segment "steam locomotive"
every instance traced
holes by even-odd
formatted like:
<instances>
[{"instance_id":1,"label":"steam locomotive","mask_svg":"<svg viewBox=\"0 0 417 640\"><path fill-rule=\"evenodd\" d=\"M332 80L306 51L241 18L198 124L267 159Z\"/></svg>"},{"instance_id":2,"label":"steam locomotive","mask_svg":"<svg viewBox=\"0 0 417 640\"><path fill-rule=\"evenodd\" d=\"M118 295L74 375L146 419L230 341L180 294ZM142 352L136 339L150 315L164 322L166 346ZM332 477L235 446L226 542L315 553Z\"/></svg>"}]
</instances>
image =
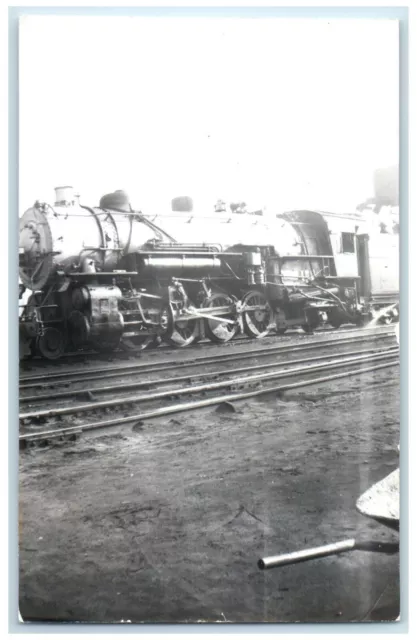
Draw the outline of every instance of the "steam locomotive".
<instances>
[{"instance_id":1,"label":"steam locomotive","mask_svg":"<svg viewBox=\"0 0 417 640\"><path fill-rule=\"evenodd\" d=\"M20 355L37 354L48 359L57 359L68 349L92 348L99 351L114 351L120 343L144 347L161 339L181 348L205 337L216 343L225 343L241 331L251 338L262 338L272 331L282 334L291 326L300 326L308 332L326 322L337 328L344 323L362 324L378 308L398 303L398 236L372 237L360 231L360 214L341 216L314 211L301 210L268 216L222 211L207 216L194 214L189 198L174 198L171 213L152 215L133 210L126 192L119 191L103 196L98 207L81 206L71 187L58 187L54 206L38 201L20 217L19 260L21 293L26 287L31 293L19 319Z\"/></svg>"}]
</instances>

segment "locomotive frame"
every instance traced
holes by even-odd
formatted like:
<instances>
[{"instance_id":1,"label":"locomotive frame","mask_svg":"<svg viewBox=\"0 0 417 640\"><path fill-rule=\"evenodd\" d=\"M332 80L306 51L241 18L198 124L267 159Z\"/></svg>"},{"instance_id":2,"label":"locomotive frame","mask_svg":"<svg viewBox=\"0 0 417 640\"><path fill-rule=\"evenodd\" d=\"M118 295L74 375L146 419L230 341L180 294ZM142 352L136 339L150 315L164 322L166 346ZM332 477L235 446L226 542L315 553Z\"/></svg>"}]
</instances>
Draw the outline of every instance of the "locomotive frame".
<instances>
[{"instance_id":1,"label":"locomotive frame","mask_svg":"<svg viewBox=\"0 0 417 640\"><path fill-rule=\"evenodd\" d=\"M231 222L240 225L243 220L249 230L240 242L223 246L215 242L190 242L180 238L176 241L166 229L170 217L145 215L132 209L122 191L102 197L98 208L80 206L68 188L58 188L55 207L37 202L21 219L20 271L22 280L33 292L23 311L19 324L21 355L37 354L49 359L59 358L68 347L76 349L90 347L98 351L113 351L122 342L128 346L145 347L163 340L180 347L189 345L204 337L218 343L226 342L240 332L252 338L262 338L272 331L282 334L291 326L300 326L306 331L312 331L325 321L336 327L348 322L359 325L371 318L373 308L398 301L398 292L392 291L388 297L379 297L377 306L369 292L364 297L364 282L370 290L369 252L366 235L358 233L358 216L339 217L315 211L295 211L275 216L284 231L290 232L292 245L283 252L277 251L272 231L277 233L276 222L265 224L265 231L251 242L252 230L259 221L247 214L232 213ZM86 236L80 243L78 222L86 219ZM62 229L66 220L73 234L65 238ZM368 278L363 278L364 264L368 267ZM152 237L143 242L144 231Z\"/></svg>"}]
</instances>

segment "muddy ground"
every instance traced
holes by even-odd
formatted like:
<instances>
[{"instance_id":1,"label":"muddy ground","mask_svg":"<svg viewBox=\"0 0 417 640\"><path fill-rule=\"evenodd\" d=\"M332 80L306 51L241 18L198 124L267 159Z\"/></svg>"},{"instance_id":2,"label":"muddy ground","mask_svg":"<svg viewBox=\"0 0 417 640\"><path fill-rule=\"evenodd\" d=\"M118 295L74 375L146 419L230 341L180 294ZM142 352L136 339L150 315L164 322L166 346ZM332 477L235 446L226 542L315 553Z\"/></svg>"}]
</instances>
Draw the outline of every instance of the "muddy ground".
<instances>
[{"instance_id":1,"label":"muddy ground","mask_svg":"<svg viewBox=\"0 0 417 640\"><path fill-rule=\"evenodd\" d=\"M353 537L385 541L397 540L397 534L358 513L354 506L359 495L398 466L399 418L399 373L396 367L290 393L247 401L220 410L213 408L128 426L55 447L30 449L20 453L20 610L23 617L32 620L118 622L125 619L134 622L331 622L393 620L399 615L399 557L358 551L268 571L257 569L258 558Z\"/></svg>"}]
</instances>

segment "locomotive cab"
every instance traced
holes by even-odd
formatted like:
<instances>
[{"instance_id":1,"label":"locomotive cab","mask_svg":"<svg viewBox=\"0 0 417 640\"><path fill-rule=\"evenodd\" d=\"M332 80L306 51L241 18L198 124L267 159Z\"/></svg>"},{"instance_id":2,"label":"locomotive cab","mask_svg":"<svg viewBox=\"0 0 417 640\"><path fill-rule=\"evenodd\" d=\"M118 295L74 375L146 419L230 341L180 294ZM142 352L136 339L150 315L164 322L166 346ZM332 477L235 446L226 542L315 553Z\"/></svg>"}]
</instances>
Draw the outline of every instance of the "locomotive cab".
<instances>
[{"instance_id":1,"label":"locomotive cab","mask_svg":"<svg viewBox=\"0 0 417 640\"><path fill-rule=\"evenodd\" d=\"M355 216L341 215L309 210L297 210L280 215L290 222L297 231L303 251L302 261L300 264L300 256L283 256L283 260L292 268L293 285L291 300L298 301L298 313L292 322L299 322L300 310L307 317L307 329L313 329L323 322L328 322L336 328L345 323L359 323L360 313L358 293L358 283L359 279L356 250L356 231L357 221Z\"/></svg>"},{"instance_id":2,"label":"locomotive cab","mask_svg":"<svg viewBox=\"0 0 417 640\"><path fill-rule=\"evenodd\" d=\"M359 292L364 304L368 308L374 308L378 310L388 305L393 305L399 302L399 234L380 234L361 233L357 235L358 251L358 259L359 271L361 275L360 288Z\"/></svg>"}]
</instances>

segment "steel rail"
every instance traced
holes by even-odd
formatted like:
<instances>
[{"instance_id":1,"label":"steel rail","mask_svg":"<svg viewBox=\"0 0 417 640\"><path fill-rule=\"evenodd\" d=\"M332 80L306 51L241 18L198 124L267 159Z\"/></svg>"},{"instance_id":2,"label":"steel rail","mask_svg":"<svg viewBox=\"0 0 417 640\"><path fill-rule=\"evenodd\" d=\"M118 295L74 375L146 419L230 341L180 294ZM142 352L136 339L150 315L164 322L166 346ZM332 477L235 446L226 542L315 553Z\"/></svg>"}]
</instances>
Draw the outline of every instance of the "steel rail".
<instances>
[{"instance_id":1,"label":"steel rail","mask_svg":"<svg viewBox=\"0 0 417 640\"><path fill-rule=\"evenodd\" d=\"M216 390L237 385L256 383L265 380L292 377L317 371L334 369L365 361L381 360L394 357L396 355L392 350L375 355L364 355L316 365L312 365L308 367L298 367L282 371L260 374L200 385L175 389L170 389L145 395L137 396L121 397L111 400L95 402L81 405L62 407L53 409L37 410L27 413L19 413L19 419L24 420L43 417L43 418L52 417L124 405L157 400L174 396L187 395Z\"/></svg>"},{"instance_id":2,"label":"steel rail","mask_svg":"<svg viewBox=\"0 0 417 640\"><path fill-rule=\"evenodd\" d=\"M97 375L102 379L124 375L130 375L135 372L143 372L147 373L200 365L215 364L222 362L228 362L240 359L248 359L254 357L271 354L301 351L346 344L353 344L375 340L383 340L395 335L393 331L365 336L361 335L352 337L328 340L312 340L302 344L288 344L241 351L230 354L220 354L216 356L204 356L182 360L181 362L170 360L164 360L156 363L152 362L139 363L115 367L104 367L92 369L78 369L74 371L67 371L48 374L43 376L35 375L21 377L19 381L20 389L24 389L42 386L54 380L61 382L74 377L81 377L83 381L95 380Z\"/></svg>"},{"instance_id":3,"label":"steel rail","mask_svg":"<svg viewBox=\"0 0 417 640\"><path fill-rule=\"evenodd\" d=\"M381 335L386 336L395 335L393 325L377 326L371 328L367 328L344 330L324 331L314 334L314 339L306 334L296 334L293 338L297 336L303 338L302 342L309 337L307 344L338 342L342 340L353 340L356 338L368 338ZM244 336L237 336L231 340L223 344L208 342L204 344L198 343L196 347L213 348L231 347L242 346L249 343L250 345L260 343L265 346L260 347L259 350L271 348L274 349L284 348L291 345L299 346L300 340L289 341L282 344L282 336L277 336L269 335L263 339L251 338ZM76 352L72 354L64 354L61 359L54 362L42 360L43 365L55 365L62 366L64 360L68 355L78 356L85 359L89 355L94 355L103 360L103 354L108 358L119 355L133 355L136 353L142 356L156 353L168 351L174 355L179 353L178 347L174 347L167 345L161 345L156 349L144 352L142 349L137 351L126 349L105 354L97 352ZM81 373L85 371L85 367L63 373L61 372L51 373L46 375L54 376L69 375ZM32 374L28 375L21 375L19 379L23 382L37 379L39 374ZM121 370L126 367L134 367L138 364L120 365ZM182 353L189 354L194 350L192 349L182 350ZM267 339L276 338L273 343L266 343ZM101 369L91 369L89 371L95 372ZM211 358L215 356L201 356L204 358ZM147 366L147 363L141 363L141 366ZM328 335L334 335L334 338L329 338ZM258 347L251 351L257 351ZM167 359L167 363L172 362Z\"/></svg>"},{"instance_id":4,"label":"steel rail","mask_svg":"<svg viewBox=\"0 0 417 640\"><path fill-rule=\"evenodd\" d=\"M90 357L94 360L101 360L106 357L119 358L124 361L124 356L131 358L138 355L142 356L144 349L140 347L134 348L125 347L121 344L118 348L108 354L90 349L66 352L56 361L49 361L37 355L34 356L28 360L21 361L21 363L37 366L43 368L49 366L60 366L67 361L70 362L76 359L85 359ZM342 334L358 333L360 331L368 331L367 327L359 328L346 328L342 327L338 329L323 327L316 331L315 335L322 336L332 335L333 333ZM239 333L222 346L234 346L239 342L250 343L256 342L258 338L251 338L243 334ZM220 344L209 341L207 338L206 341L189 345L188 352L192 349L211 348L218 348ZM157 346L157 352L177 352L179 348L168 344L164 343ZM272 333L266 337L279 340L283 337ZM292 337L293 328L289 326L286 337ZM378 326L371 329L386 329L386 326ZM143 337L155 337L150 334ZM152 351L155 354L155 350L150 349L146 352ZM295 335L304 336L300 332Z\"/></svg>"},{"instance_id":5,"label":"steel rail","mask_svg":"<svg viewBox=\"0 0 417 640\"><path fill-rule=\"evenodd\" d=\"M93 431L123 424L140 422L165 416L199 409L227 402L235 402L272 393L280 393L290 390L323 383L355 375L359 375L398 365L399 358L379 365L346 371L338 374L305 380L285 385L263 388L263 389L232 394L228 394L194 402L177 404L143 413L125 417L119 417L78 426L53 429L33 433L19 434L19 441L32 441L63 437L69 435L80 434L87 431Z\"/></svg>"},{"instance_id":6,"label":"steel rail","mask_svg":"<svg viewBox=\"0 0 417 640\"><path fill-rule=\"evenodd\" d=\"M105 354L92 350L83 350L64 353L57 362L45 360L39 356L35 356L28 361L24 361L35 365L50 366L56 364L60 367L66 360L70 361L75 358L84 359L91 356L94 359L101 360L105 355L124 360L122 356L133 357L136 355L142 355L144 350L141 348L124 348L121 346L109 354ZM315 330L315 335L319 337L333 335L357 334L369 331L383 330L387 330L387 326L383 325L377 325L372 327L343 327L336 329L330 327L322 326ZM224 345L234 346L239 342L251 343L256 342L258 338L251 338L243 334L238 334ZM207 340L206 342L193 345L189 345L189 350L194 348L200 349L202 345L205 348L216 348L220 345ZM178 347L174 347L168 344L162 344L157 347L158 352L164 351L173 352L178 351ZM293 335L292 331L297 331L296 335L303 336L304 334L298 332L296 326L289 326L286 337ZM282 336L271 333L264 340L268 338L280 340ZM154 337L150 335L147 337Z\"/></svg>"},{"instance_id":7,"label":"steel rail","mask_svg":"<svg viewBox=\"0 0 417 640\"><path fill-rule=\"evenodd\" d=\"M281 362L265 363L252 366L229 369L221 371L207 372L189 375L178 376L171 378L161 378L152 380L132 382L132 383L99 387L93 387L78 389L74 389L58 392L54 390L52 399L50 393L19 397L20 404L32 402L36 402L54 400L73 397L85 393L97 394L114 393L118 391L124 391L142 388L147 389L175 383L190 382L196 379L206 379L265 369L269 369L319 361L328 360L331 356L328 354L307 358L303 358ZM377 353L382 350L371 349L366 352L359 350L332 355L336 358ZM398 352L398 347L396 346L386 351ZM191 367L196 367L194 363Z\"/></svg>"}]
</instances>

